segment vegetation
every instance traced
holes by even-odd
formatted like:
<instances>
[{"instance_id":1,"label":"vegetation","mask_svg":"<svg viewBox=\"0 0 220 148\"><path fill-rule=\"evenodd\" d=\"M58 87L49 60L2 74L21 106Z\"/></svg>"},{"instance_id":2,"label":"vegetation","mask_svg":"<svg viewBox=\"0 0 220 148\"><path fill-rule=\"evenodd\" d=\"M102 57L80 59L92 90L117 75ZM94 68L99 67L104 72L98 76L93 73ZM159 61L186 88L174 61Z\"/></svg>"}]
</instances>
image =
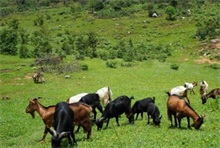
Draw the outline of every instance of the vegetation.
<instances>
[{"instance_id":1,"label":"vegetation","mask_svg":"<svg viewBox=\"0 0 220 148\"><path fill-rule=\"evenodd\" d=\"M157 105L162 115L162 123L160 127L155 127L151 124L147 125L146 113L143 120L137 120L134 125L127 125L127 119L123 114L119 120L121 126L117 127L115 119L111 120L108 129L99 132L94 124L92 131L92 139L87 141L82 129L76 136L79 148L92 147L199 147L219 147L219 128L220 124L219 109L219 102L209 98L207 104L202 105L199 93L199 86L195 88L196 95L189 95L192 106L198 113L206 115L205 121L200 130L188 130L185 118L182 122L183 129L169 128L170 123L167 118L166 107L167 96L164 92L185 82L189 82L206 80L209 84L209 91L220 86L219 67L220 54L217 40L213 42L210 40L219 38L219 22L220 6L219 2L212 0L186 0L182 1L172 0L107 0L103 2L96 0L0 0L0 7L0 127L0 147L50 147L51 135L48 135L44 143L38 143L43 133L44 127L38 115L33 120L30 115L25 113L25 109L28 104L28 99L39 96L44 98L39 101L46 106L53 105L60 101L65 101L72 96L84 92L95 92L103 86L110 86L113 92L113 98L123 95L134 96L132 103L143 98L155 96ZM35 84L32 79L32 74L38 70L43 70L46 81L46 84ZM62 146L67 146L67 141L63 140ZM152 17L153 12L159 15L156 17ZM70 75L69 79L65 79L65 75ZM99 112L98 117L102 116Z\"/></svg>"}]
</instances>

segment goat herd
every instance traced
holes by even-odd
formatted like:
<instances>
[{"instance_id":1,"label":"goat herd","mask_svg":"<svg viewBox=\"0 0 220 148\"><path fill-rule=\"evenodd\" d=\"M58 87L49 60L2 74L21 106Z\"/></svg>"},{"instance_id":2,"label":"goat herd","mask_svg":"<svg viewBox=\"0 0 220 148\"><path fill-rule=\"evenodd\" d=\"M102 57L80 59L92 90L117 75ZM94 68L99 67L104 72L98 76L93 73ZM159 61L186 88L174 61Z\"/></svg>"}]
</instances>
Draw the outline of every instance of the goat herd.
<instances>
[{"instance_id":1,"label":"goat herd","mask_svg":"<svg viewBox=\"0 0 220 148\"><path fill-rule=\"evenodd\" d=\"M103 87L95 93L82 93L75 96L71 97L65 102L60 102L55 105L49 106L46 107L39 103L39 98L30 99L29 104L26 109L26 113L30 113L34 119L35 111L39 114L43 121L45 125L44 133L41 141L44 141L48 132L52 135L51 144L52 147L61 147L61 140L65 137L67 137L70 145L77 144L74 134L74 125L79 125L75 133L79 131L81 126L87 134L87 139L90 139L92 128L92 124L90 119L90 115L91 111L94 114L93 119L97 127L97 130L101 130L106 121L106 129L108 126L110 118L115 118L118 126L120 125L118 119L124 112L130 124L134 124L134 117L136 113L136 121L140 113L143 119L143 112L147 112L148 118L148 125L151 117L153 120L153 124L159 126L161 118L159 109L155 103L155 97L150 97L136 101L132 107L131 102L133 96L129 97L124 95L112 100L112 90L108 87ZM199 129L204 121L204 116L199 116L196 112L190 105L189 100L187 96L187 92L194 93L193 88L198 85L195 81L194 83L185 83L184 86L178 86L172 89L168 92L167 109L168 118L171 122L171 126L173 126L173 122L172 117L174 117L175 125L181 127L181 119L186 117L188 122L188 128L191 128L190 123L190 118L194 119L193 120L193 125L195 129ZM215 98L220 97L220 88L213 89L210 93L207 93L208 86L207 82L203 81L200 84L200 92L201 96L202 104L205 104L208 98ZM102 114L99 119L96 119L97 111L96 113L96 107ZM74 141L72 143L71 137ZM185 97L187 101L184 100ZM105 106L103 111L103 106Z\"/></svg>"}]
</instances>

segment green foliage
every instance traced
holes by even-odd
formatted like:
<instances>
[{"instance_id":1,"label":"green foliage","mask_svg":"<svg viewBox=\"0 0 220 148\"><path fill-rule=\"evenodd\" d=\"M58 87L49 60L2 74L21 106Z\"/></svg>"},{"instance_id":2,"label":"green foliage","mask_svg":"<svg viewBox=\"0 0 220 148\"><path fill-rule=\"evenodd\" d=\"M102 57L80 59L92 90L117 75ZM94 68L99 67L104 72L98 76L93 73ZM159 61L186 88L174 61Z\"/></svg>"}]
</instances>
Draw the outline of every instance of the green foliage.
<instances>
[{"instance_id":1,"label":"green foliage","mask_svg":"<svg viewBox=\"0 0 220 148\"><path fill-rule=\"evenodd\" d=\"M216 17L210 18L208 20L204 20L197 23L197 29L196 36L200 38L198 39L205 40L207 37L212 39L218 37L218 36L220 33L220 28L219 30L220 22L220 16Z\"/></svg>"},{"instance_id":2,"label":"green foliage","mask_svg":"<svg viewBox=\"0 0 220 148\"><path fill-rule=\"evenodd\" d=\"M22 58L30 58L31 56L29 49L24 45L21 45L21 46L19 50L19 57Z\"/></svg>"},{"instance_id":3,"label":"green foliage","mask_svg":"<svg viewBox=\"0 0 220 148\"><path fill-rule=\"evenodd\" d=\"M106 66L110 68L117 68L117 61L109 60L106 61Z\"/></svg>"},{"instance_id":4,"label":"green foliage","mask_svg":"<svg viewBox=\"0 0 220 148\"><path fill-rule=\"evenodd\" d=\"M217 69L216 70L220 69L220 64L211 64L209 67L213 69Z\"/></svg>"},{"instance_id":5,"label":"green foliage","mask_svg":"<svg viewBox=\"0 0 220 148\"><path fill-rule=\"evenodd\" d=\"M17 30L15 30L11 28L7 28L3 30L0 33L0 53L2 54L17 55L17 49L18 35L16 31Z\"/></svg>"},{"instance_id":6,"label":"green foliage","mask_svg":"<svg viewBox=\"0 0 220 148\"><path fill-rule=\"evenodd\" d=\"M83 71L87 71L88 69L88 65L87 64L83 64L82 66L81 64L81 68Z\"/></svg>"},{"instance_id":7,"label":"green foliage","mask_svg":"<svg viewBox=\"0 0 220 148\"><path fill-rule=\"evenodd\" d=\"M168 6L166 9L166 14L168 15L167 20L175 20L176 18L176 13L177 13L175 8L172 6Z\"/></svg>"},{"instance_id":8,"label":"green foliage","mask_svg":"<svg viewBox=\"0 0 220 148\"><path fill-rule=\"evenodd\" d=\"M179 65L177 64L172 64L171 63L170 68L174 70L178 70L179 69Z\"/></svg>"}]
</instances>

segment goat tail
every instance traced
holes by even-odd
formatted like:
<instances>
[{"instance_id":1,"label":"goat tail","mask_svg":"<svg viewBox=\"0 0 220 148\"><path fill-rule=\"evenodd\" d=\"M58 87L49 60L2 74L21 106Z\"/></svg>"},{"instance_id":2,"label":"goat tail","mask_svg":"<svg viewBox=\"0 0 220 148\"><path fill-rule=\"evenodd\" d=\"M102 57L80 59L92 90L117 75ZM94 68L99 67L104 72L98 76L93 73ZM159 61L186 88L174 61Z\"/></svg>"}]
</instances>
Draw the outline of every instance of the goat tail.
<instances>
[{"instance_id":1,"label":"goat tail","mask_svg":"<svg viewBox=\"0 0 220 148\"><path fill-rule=\"evenodd\" d=\"M133 94L130 98L130 100L133 100L134 98Z\"/></svg>"}]
</instances>

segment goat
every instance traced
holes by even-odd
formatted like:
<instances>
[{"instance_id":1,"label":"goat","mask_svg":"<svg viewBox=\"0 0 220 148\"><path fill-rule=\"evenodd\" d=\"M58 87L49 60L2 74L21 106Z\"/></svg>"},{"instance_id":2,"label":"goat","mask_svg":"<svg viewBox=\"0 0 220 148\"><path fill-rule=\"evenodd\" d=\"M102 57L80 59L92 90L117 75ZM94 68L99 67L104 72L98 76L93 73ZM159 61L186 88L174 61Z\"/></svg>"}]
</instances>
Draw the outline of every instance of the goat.
<instances>
[{"instance_id":1,"label":"goat","mask_svg":"<svg viewBox=\"0 0 220 148\"><path fill-rule=\"evenodd\" d=\"M181 98L186 98L189 104L190 104L190 101L187 94L189 89L188 89L186 85L182 86L178 86L171 89L170 94L173 95L175 95L173 94L183 97Z\"/></svg>"},{"instance_id":2,"label":"goat","mask_svg":"<svg viewBox=\"0 0 220 148\"><path fill-rule=\"evenodd\" d=\"M79 100L83 97L89 93L81 93L79 94L78 94L74 96L73 96L66 100L68 101L65 102L70 103L74 103L79 102Z\"/></svg>"},{"instance_id":3,"label":"goat","mask_svg":"<svg viewBox=\"0 0 220 148\"><path fill-rule=\"evenodd\" d=\"M132 107L132 111L133 115L137 114L136 117L136 121L138 118L138 116L141 112L141 117L143 120L143 112L147 112L148 106L148 105L150 102L155 103L155 97L149 97L141 100L137 100Z\"/></svg>"},{"instance_id":4,"label":"goat","mask_svg":"<svg viewBox=\"0 0 220 148\"><path fill-rule=\"evenodd\" d=\"M45 125L45 128L43 136L41 140L39 141L44 141L48 132L47 127L52 127L54 122L53 116L55 111L55 107L54 105L46 107L39 103L38 100L40 98L36 98L29 100L29 104L26 108L26 113L30 113L33 118L35 118L35 113L34 115L35 110L39 114ZM75 113L74 121L78 126L82 126L84 129L84 131L87 131L87 139L89 139L91 134L91 128L90 113L92 110L93 109L89 106L83 103L71 103L73 104L69 104L69 106Z\"/></svg>"},{"instance_id":5,"label":"goat","mask_svg":"<svg viewBox=\"0 0 220 148\"><path fill-rule=\"evenodd\" d=\"M73 103L69 104L69 107L73 110L75 114L74 115L74 121L75 125L78 125L78 129L76 130L76 134L79 130L80 126L82 126L84 130L84 132L87 132L87 139L90 139L91 134L92 130L92 126L90 118L90 114L92 111L92 107L84 103L79 102L77 103Z\"/></svg>"},{"instance_id":6,"label":"goat","mask_svg":"<svg viewBox=\"0 0 220 148\"><path fill-rule=\"evenodd\" d=\"M208 98L211 98L216 99L217 97L220 98L220 88L216 88L214 89L207 94L203 94L201 98L202 102L202 104L205 104L206 103Z\"/></svg>"},{"instance_id":7,"label":"goat","mask_svg":"<svg viewBox=\"0 0 220 148\"><path fill-rule=\"evenodd\" d=\"M104 87L96 91L98 92L95 92L99 95L101 103L103 104L101 105L107 105L111 100L112 102L112 96L113 94L111 89L109 89L111 88L107 86L105 87Z\"/></svg>"},{"instance_id":8,"label":"goat","mask_svg":"<svg viewBox=\"0 0 220 148\"><path fill-rule=\"evenodd\" d=\"M92 106L92 111L94 114L94 120L95 122L96 118L97 113L95 109L98 108L98 109L102 114L103 112L103 110L100 102L100 98L98 94L94 93L90 93L82 97L79 101L79 102L83 102L84 103Z\"/></svg>"},{"instance_id":9,"label":"goat","mask_svg":"<svg viewBox=\"0 0 220 148\"><path fill-rule=\"evenodd\" d=\"M187 89L188 88L190 91L190 95L191 93L195 94L194 90L194 86L195 88L197 86L197 82L190 83L186 82L185 81L184 87L185 85Z\"/></svg>"},{"instance_id":10,"label":"goat","mask_svg":"<svg viewBox=\"0 0 220 148\"><path fill-rule=\"evenodd\" d=\"M65 137L67 137L70 145L72 146L72 142L71 137L72 137L74 144L77 145L77 141L76 143L74 132L73 134L74 125L73 120L74 122L74 114L73 110L69 108L68 104L65 102L60 102L55 105L54 121L54 129L48 128L47 129L52 136L51 144L53 148L60 147L61 147L61 140Z\"/></svg>"},{"instance_id":11,"label":"goat","mask_svg":"<svg viewBox=\"0 0 220 148\"><path fill-rule=\"evenodd\" d=\"M112 99L112 95L113 95L112 91L110 87L106 86L106 87L101 88L98 90L97 90L96 94L98 94L101 102L103 106L104 105L107 105ZM69 103L73 103L77 102L83 97L89 93L81 93L79 94L78 94L69 98L67 101Z\"/></svg>"},{"instance_id":12,"label":"goat","mask_svg":"<svg viewBox=\"0 0 220 148\"><path fill-rule=\"evenodd\" d=\"M152 102L148 103L147 111L148 117L148 125L150 122L150 116L153 120L153 124L159 126L160 125L160 121L162 117L161 115L160 117L160 112L158 107Z\"/></svg>"},{"instance_id":13,"label":"goat","mask_svg":"<svg viewBox=\"0 0 220 148\"><path fill-rule=\"evenodd\" d=\"M207 94L208 87L208 83L207 82L203 80L200 84L200 95L202 96Z\"/></svg>"},{"instance_id":14,"label":"goat","mask_svg":"<svg viewBox=\"0 0 220 148\"><path fill-rule=\"evenodd\" d=\"M179 96L175 95L171 95L169 92L165 92L167 93L169 98L168 97L167 104L167 110L168 118L171 122L171 128L173 125L172 120L172 116L174 116L175 124L176 127L177 125L177 120L178 118L179 128L181 127L181 119L185 117L187 117L188 124L188 128L191 128L190 123L190 119L188 118L192 118L194 122L194 125L195 129L199 129L203 123L205 115L199 116L191 106Z\"/></svg>"},{"instance_id":15,"label":"goat","mask_svg":"<svg viewBox=\"0 0 220 148\"><path fill-rule=\"evenodd\" d=\"M132 124L134 124L134 117L131 110L131 100L135 98L132 95L130 98L127 96L124 95L117 98L111 102L107 104L103 113L102 114L101 118L96 121L97 129L97 130L101 130L104 122L107 120L107 123L105 128L107 128L110 120L110 118L115 118L118 126L120 126L118 119L121 114L125 113L127 118L129 119L129 123Z\"/></svg>"},{"instance_id":16,"label":"goat","mask_svg":"<svg viewBox=\"0 0 220 148\"><path fill-rule=\"evenodd\" d=\"M41 81L41 83L45 83L46 82L42 73L40 72L36 72L36 74L35 72L33 76L32 76L34 83L40 83L40 79Z\"/></svg>"}]
</instances>

